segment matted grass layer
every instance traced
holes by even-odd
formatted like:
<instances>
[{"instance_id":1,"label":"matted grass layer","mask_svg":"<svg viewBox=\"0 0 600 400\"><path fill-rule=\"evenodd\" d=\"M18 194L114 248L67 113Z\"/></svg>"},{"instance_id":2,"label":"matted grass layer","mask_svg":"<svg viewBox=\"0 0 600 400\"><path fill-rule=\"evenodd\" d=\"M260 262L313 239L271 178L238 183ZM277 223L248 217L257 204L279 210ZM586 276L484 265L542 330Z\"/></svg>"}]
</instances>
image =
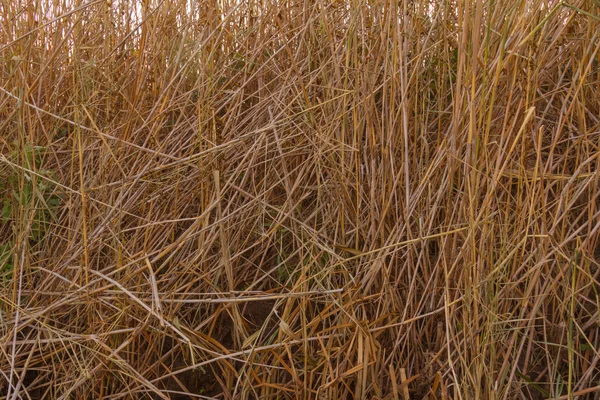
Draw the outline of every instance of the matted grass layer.
<instances>
[{"instance_id":1,"label":"matted grass layer","mask_svg":"<svg viewBox=\"0 0 600 400\"><path fill-rule=\"evenodd\" d=\"M596 0L465 0L447 1L201 0L3 0L0 4L0 195L3 210L0 234L0 394L9 399L217 398L222 399L487 399L592 398L600 388L600 200L599 196L600 128L600 2Z\"/></svg>"}]
</instances>

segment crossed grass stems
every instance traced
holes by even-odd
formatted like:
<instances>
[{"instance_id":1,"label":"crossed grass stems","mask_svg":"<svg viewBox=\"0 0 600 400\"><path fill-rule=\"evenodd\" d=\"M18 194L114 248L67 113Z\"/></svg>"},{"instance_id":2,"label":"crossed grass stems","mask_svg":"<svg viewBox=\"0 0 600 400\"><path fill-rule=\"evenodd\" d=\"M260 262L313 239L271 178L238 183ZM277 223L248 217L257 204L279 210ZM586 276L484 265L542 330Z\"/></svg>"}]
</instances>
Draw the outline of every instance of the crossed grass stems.
<instances>
[{"instance_id":1,"label":"crossed grass stems","mask_svg":"<svg viewBox=\"0 0 600 400\"><path fill-rule=\"evenodd\" d=\"M1 234L1 390L11 398L164 398L168 397L457 399L570 398L593 395L598 388L599 238L598 164L600 93L598 8L596 2L498 1L302 2L99 2L29 2L12 0L1 2L0 168L3 214Z\"/></svg>"}]
</instances>

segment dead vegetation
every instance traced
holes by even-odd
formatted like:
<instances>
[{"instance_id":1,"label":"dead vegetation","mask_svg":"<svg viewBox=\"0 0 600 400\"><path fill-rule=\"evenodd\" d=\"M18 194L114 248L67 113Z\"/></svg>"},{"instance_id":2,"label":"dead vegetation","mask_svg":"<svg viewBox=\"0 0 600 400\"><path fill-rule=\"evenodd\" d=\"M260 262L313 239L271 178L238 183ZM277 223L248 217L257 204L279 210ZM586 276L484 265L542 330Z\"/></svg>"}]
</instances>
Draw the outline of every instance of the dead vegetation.
<instances>
[{"instance_id":1,"label":"dead vegetation","mask_svg":"<svg viewBox=\"0 0 600 400\"><path fill-rule=\"evenodd\" d=\"M599 286L600 240L599 158L600 134L600 3L596 0L549 1L545 0L367 1L5 0L0 3L0 193L3 209L0 237L0 394L9 399L217 398L222 399L559 399L592 398L600 388Z\"/></svg>"}]
</instances>

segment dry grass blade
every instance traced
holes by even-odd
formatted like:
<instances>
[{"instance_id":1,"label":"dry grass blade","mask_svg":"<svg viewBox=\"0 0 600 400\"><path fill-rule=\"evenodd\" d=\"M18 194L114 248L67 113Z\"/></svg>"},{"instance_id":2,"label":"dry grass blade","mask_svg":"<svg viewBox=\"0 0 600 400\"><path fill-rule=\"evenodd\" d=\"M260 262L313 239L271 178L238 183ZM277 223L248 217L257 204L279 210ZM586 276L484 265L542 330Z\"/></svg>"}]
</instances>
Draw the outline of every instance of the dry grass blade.
<instances>
[{"instance_id":1,"label":"dry grass blade","mask_svg":"<svg viewBox=\"0 0 600 400\"><path fill-rule=\"evenodd\" d=\"M0 0L0 395L7 399L67 398L334 399L571 399L597 396L600 379L600 5L597 0L298 1L162 0Z\"/></svg>"}]
</instances>

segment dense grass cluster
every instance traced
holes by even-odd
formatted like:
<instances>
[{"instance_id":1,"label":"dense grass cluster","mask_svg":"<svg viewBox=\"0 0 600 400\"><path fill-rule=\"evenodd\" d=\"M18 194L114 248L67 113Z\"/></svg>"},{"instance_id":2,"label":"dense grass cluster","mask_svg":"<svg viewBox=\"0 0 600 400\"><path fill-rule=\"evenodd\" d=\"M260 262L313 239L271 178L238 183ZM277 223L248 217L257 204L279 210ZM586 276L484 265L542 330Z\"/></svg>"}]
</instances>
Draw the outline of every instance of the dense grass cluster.
<instances>
[{"instance_id":1,"label":"dense grass cluster","mask_svg":"<svg viewBox=\"0 0 600 400\"><path fill-rule=\"evenodd\" d=\"M592 398L600 389L600 54L600 2L596 0L259 0L2 0L0 12L0 394L9 399L217 398L222 399L555 399Z\"/></svg>"}]
</instances>

